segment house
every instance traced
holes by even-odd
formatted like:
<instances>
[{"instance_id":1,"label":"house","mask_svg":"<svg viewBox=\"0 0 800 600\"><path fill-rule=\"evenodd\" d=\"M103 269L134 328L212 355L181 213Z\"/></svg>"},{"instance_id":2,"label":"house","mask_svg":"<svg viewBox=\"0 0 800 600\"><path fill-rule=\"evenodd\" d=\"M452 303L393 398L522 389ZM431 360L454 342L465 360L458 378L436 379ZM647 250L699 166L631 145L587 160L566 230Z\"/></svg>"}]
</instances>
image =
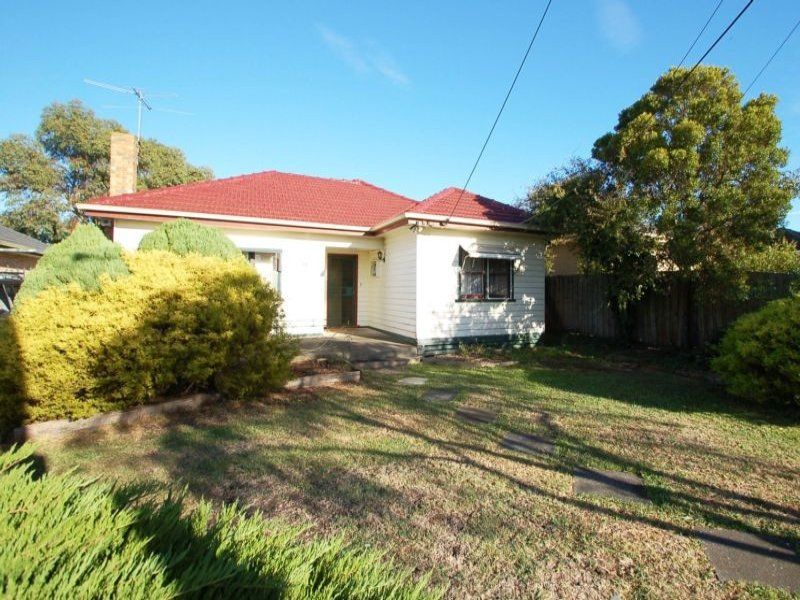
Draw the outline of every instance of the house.
<instances>
[{"instance_id":1,"label":"house","mask_svg":"<svg viewBox=\"0 0 800 600\"><path fill-rule=\"evenodd\" d=\"M135 181L112 182L112 189L129 189L128 193L99 198L78 206L84 213L106 224L112 238L128 250L135 250L143 236L164 221L183 217L220 228L248 257L263 278L277 288L282 296L287 329L295 335L319 335L327 328L368 326L414 342L424 354L445 350L462 342L505 343L532 343L544 330L545 235L526 223L526 212L470 192L449 188L419 202L360 180L340 180L269 171L248 175L134 193ZM111 175L135 173L135 169L116 169L113 143Z\"/></svg>"},{"instance_id":2,"label":"house","mask_svg":"<svg viewBox=\"0 0 800 600\"><path fill-rule=\"evenodd\" d=\"M6 314L11 310L13 299L17 292L26 272L32 269L46 249L48 245L36 239L4 226L0 225L0 315Z\"/></svg>"},{"instance_id":3,"label":"house","mask_svg":"<svg viewBox=\"0 0 800 600\"><path fill-rule=\"evenodd\" d=\"M0 225L0 274L7 275L11 274L21 276L34 267L49 245L34 238L4 226Z\"/></svg>"}]
</instances>

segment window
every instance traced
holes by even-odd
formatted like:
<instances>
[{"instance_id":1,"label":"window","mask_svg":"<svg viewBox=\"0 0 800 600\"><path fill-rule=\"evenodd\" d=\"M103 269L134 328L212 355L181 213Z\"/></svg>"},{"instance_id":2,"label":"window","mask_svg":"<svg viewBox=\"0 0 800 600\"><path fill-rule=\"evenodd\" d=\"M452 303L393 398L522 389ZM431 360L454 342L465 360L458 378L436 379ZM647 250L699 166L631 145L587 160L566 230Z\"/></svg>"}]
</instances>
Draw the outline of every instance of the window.
<instances>
[{"instance_id":1,"label":"window","mask_svg":"<svg viewBox=\"0 0 800 600\"><path fill-rule=\"evenodd\" d=\"M465 256L462 260L459 283L460 287L459 294L459 300L465 301L488 300L504 300L513 299L513 260L503 259L480 258Z\"/></svg>"}]
</instances>

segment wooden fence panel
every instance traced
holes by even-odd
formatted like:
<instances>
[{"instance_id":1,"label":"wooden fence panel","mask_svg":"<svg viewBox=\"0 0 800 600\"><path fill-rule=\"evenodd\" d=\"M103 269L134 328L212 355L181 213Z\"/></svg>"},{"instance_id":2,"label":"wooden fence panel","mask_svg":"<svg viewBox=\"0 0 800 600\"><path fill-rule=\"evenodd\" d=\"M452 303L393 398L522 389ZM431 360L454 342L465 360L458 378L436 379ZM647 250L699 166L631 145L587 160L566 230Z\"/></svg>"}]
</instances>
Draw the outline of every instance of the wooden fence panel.
<instances>
[{"instance_id":1,"label":"wooden fence panel","mask_svg":"<svg viewBox=\"0 0 800 600\"><path fill-rule=\"evenodd\" d=\"M750 276L752 291L748 299L740 302L704 302L692 288L690 283L676 277L668 280L661 291L648 294L638 306L635 314L633 336L636 341L649 345L667 347L701 347L717 341L732 322L741 315L757 309L769 301L790 295L795 278L788 274L754 273ZM545 289L546 327L549 332L571 332L603 338L620 339L623 333L608 302L608 277L600 275L547 276Z\"/></svg>"}]
</instances>

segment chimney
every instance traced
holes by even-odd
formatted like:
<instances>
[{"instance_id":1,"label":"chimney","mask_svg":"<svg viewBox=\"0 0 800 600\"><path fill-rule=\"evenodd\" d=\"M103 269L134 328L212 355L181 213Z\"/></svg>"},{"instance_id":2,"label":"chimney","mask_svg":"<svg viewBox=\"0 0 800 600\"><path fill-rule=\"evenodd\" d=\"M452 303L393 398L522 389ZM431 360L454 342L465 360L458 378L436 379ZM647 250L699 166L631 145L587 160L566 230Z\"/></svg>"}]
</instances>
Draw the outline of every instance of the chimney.
<instances>
[{"instance_id":1,"label":"chimney","mask_svg":"<svg viewBox=\"0 0 800 600\"><path fill-rule=\"evenodd\" d=\"M138 158L138 144L134 135L120 132L112 132L110 148L110 178L109 195L114 196L122 194L136 192Z\"/></svg>"}]
</instances>

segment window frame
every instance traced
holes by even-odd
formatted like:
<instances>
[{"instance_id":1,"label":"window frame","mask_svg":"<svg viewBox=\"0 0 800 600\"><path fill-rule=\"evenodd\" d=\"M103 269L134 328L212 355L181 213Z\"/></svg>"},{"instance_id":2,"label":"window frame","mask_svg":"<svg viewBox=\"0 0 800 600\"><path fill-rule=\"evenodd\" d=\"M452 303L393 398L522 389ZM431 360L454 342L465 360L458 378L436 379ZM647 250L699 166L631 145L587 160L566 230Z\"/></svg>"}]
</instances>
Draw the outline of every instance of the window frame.
<instances>
[{"instance_id":1,"label":"window frame","mask_svg":"<svg viewBox=\"0 0 800 600\"><path fill-rule=\"evenodd\" d=\"M515 259L493 259L482 257L471 257L461 249L459 259L459 266L457 276L458 289L456 302L515 302L514 276L515 272ZM490 261L503 261L509 263L509 280L508 285L509 289L509 293L508 297L489 297L489 279ZM462 279L464 272L464 267L467 258L482 262L482 271L467 271L471 273L482 273L482 293L480 297L472 294L468 296L464 296L462 292Z\"/></svg>"}]
</instances>

